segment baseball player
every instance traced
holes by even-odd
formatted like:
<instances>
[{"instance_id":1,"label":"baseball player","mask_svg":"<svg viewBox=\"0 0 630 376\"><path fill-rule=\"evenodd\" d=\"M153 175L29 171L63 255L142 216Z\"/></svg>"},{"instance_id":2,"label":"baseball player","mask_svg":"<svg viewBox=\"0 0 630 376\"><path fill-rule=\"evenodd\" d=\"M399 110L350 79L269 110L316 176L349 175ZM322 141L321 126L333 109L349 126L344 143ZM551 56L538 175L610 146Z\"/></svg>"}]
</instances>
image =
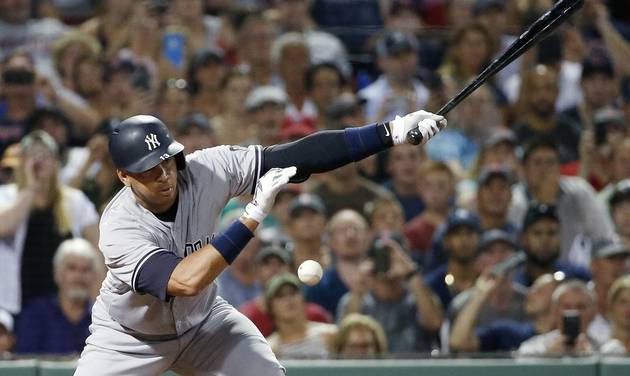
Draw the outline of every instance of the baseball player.
<instances>
[{"instance_id":1,"label":"baseball player","mask_svg":"<svg viewBox=\"0 0 630 376\"><path fill-rule=\"evenodd\" d=\"M214 280L237 256L254 234L255 229L271 209L277 192L285 183L305 181L310 174L328 171L404 142L408 131L418 126L425 142L446 126L445 118L423 111L418 111L388 122L343 130L319 132L289 144L244 147L222 146L201 150L184 157L183 146L172 138L164 124L155 117L142 115L132 117L120 123L110 135L109 148L119 178L125 185L107 206L101 218L99 247L104 256L108 272L93 308L91 334L79 361L75 375L158 375L168 370L188 375L284 375L284 370L253 323L217 295ZM242 216L221 233L213 233L221 211L229 199L244 194L254 194L254 198L246 207Z\"/></svg>"}]
</instances>

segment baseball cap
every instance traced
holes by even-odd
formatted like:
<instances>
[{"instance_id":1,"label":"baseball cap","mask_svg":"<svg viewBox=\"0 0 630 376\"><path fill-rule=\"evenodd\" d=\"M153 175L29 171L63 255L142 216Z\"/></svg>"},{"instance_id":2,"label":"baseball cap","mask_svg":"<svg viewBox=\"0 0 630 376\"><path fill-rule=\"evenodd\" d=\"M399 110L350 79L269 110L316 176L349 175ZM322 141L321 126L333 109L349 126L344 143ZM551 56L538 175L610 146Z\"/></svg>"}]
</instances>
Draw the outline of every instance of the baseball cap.
<instances>
[{"instance_id":1,"label":"baseball cap","mask_svg":"<svg viewBox=\"0 0 630 376\"><path fill-rule=\"evenodd\" d=\"M478 15L486 11L491 9L502 10L505 8L505 4L504 0L476 0L473 5L472 10L472 15Z\"/></svg>"},{"instance_id":2,"label":"baseball cap","mask_svg":"<svg viewBox=\"0 0 630 376\"><path fill-rule=\"evenodd\" d=\"M423 0L393 0L390 7L389 12L390 15L396 15L405 10L408 10L417 14L421 16L423 4Z\"/></svg>"},{"instance_id":3,"label":"baseball cap","mask_svg":"<svg viewBox=\"0 0 630 376\"><path fill-rule=\"evenodd\" d=\"M269 85L261 86L256 88L251 91L246 99L245 104L247 110L253 110L257 109L263 105L267 103L271 103L279 105L285 105L288 101L286 93L281 89L277 87Z\"/></svg>"},{"instance_id":4,"label":"baseball cap","mask_svg":"<svg viewBox=\"0 0 630 376\"><path fill-rule=\"evenodd\" d=\"M376 51L378 56L395 56L405 52L412 52L417 51L419 47L417 39L412 35L398 31L386 32L377 42Z\"/></svg>"},{"instance_id":5,"label":"baseball cap","mask_svg":"<svg viewBox=\"0 0 630 376\"><path fill-rule=\"evenodd\" d=\"M272 278L268 285L265 293L265 297L268 302L275 297L283 286L288 285L293 286L299 290L301 290L302 285L298 278L294 274L290 273L282 273Z\"/></svg>"},{"instance_id":6,"label":"baseball cap","mask_svg":"<svg viewBox=\"0 0 630 376\"><path fill-rule=\"evenodd\" d=\"M611 240L604 239L604 240L595 241L592 246L591 251L591 258L605 258L618 255L623 255L630 256L630 248L626 247L623 243L611 241Z\"/></svg>"},{"instance_id":7,"label":"baseball cap","mask_svg":"<svg viewBox=\"0 0 630 376\"><path fill-rule=\"evenodd\" d=\"M13 333L14 329L14 320L12 315L8 312L2 309L0 309L0 325L4 326L5 329L9 332Z\"/></svg>"},{"instance_id":8,"label":"baseball cap","mask_svg":"<svg viewBox=\"0 0 630 376\"><path fill-rule=\"evenodd\" d=\"M514 177L510 169L506 167L502 166L489 166L491 167L486 167L482 169L479 175L478 180L478 185L482 186L488 183L492 178L499 177L505 179L509 184L513 183Z\"/></svg>"},{"instance_id":9,"label":"baseball cap","mask_svg":"<svg viewBox=\"0 0 630 376\"><path fill-rule=\"evenodd\" d=\"M548 218L559 222L559 218L557 214L555 206L551 205L543 204L536 204L531 206L526 213L523 224L523 230L527 229L529 226L542 219Z\"/></svg>"},{"instance_id":10,"label":"baseball cap","mask_svg":"<svg viewBox=\"0 0 630 376\"><path fill-rule=\"evenodd\" d=\"M206 65L210 63L214 63L221 64L224 62L225 55L222 49L216 48L206 48L201 50L194 54L191 60L191 66L195 69Z\"/></svg>"},{"instance_id":11,"label":"baseball cap","mask_svg":"<svg viewBox=\"0 0 630 376\"><path fill-rule=\"evenodd\" d=\"M492 229L486 231L482 234L478 248L479 252L483 252L490 246L495 243L500 242L506 243L515 248L518 246L513 236L506 232L500 229Z\"/></svg>"},{"instance_id":12,"label":"baseball cap","mask_svg":"<svg viewBox=\"0 0 630 376\"><path fill-rule=\"evenodd\" d=\"M463 226L467 227L477 232L481 232L481 226L480 221L477 215L471 211L467 209L459 208L450 214L447 218L445 225L444 236L448 235L452 231L457 228Z\"/></svg>"},{"instance_id":13,"label":"baseball cap","mask_svg":"<svg viewBox=\"0 0 630 376\"><path fill-rule=\"evenodd\" d=\"M602 53L596 53L586 58L582 63L582 72L581 77L582 79L590 77L597 74L601 74L606 76L610 78L614 78L614 68L610 59L606 54Z\"/></svg>"},{"instance_id":14,"label":"baseball cap","mask_svg":"<svg viewBox=\"0 0 630 376\"><path fill-rule=\"evenodd\" d=\"M289 215L292 217L296 217L302 209L309 209L321 215L325 215L325 207L322 201L318 196L311 194L302 194L293 199L294 200L290 203L289 210Z\"/></svg>"},{"instance_id":15,"label":"baseball cap","mask_svg":"<svg viewBox=\"0 0 630 376\"><path fill-rule=\"evenodd\" d=\"M214 132L213 128L208 118L202 113L198 112L194 112L184 116L179 121L176 126L176 131L179 133L187 133L190 128L194 126L198 127L202 130L212 133Z\"/></svg>"},{"instance_id":16,"label":"baseball cap","mask_svg":"<svg viewBox=\"0 0 630 376\"><path fill-rule=\"evenodd\" d=\"M274 256L280 259L283 263L287 265L291 263L291 255L288 250L278 245L270 245L263 248L256 254L255 261L257 263L262 263L270 257Z\"/></svg>"},{"instance_id":17,"label":"baseball cap","mask_svg":"<svg viewBox=\"0 0 630 376\"><path fill-rule=\"evenodd\" d=\"M506 143L512 146L518 146L518 142L515 133L509 130L499 130L501 131L494 132L487 138L483 144L484 148L490 148L498 145L504 143Z\"/></svg>"}]
</instances>

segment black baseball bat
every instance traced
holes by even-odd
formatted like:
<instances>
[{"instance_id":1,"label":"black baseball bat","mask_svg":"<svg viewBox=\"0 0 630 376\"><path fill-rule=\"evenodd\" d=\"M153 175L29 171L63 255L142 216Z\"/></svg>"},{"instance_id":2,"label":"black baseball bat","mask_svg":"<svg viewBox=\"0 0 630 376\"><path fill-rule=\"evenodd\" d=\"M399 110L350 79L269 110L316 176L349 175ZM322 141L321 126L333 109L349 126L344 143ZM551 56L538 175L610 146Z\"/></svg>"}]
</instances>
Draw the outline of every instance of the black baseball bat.
<instances>
[{"instance_id":1,"label":"black baseball bat","mask_svg":"<svg viewBox=\"0 0 630 376\"><path fill-rule=\"evenodd\" d=\"M438 111L437 115L445 115L490 78L525 52L533 45L548 35L571 15L583 5L584 0L561 0L556 3L552 9L548 11L539 18L523 33L508 48L504 53L495 59L472 81ZM416 127L407 133L407 141L412 144L417 145L422 141L422 135Z\"/></svg>"}]
</instances>

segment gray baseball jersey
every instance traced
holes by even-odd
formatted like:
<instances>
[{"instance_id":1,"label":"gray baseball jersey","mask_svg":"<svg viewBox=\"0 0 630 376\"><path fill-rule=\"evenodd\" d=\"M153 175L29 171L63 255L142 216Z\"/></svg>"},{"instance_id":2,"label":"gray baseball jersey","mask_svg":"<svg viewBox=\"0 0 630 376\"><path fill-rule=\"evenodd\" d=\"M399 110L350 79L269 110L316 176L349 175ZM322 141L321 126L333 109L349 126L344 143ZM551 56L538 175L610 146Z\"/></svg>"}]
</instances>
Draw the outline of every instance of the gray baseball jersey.
<instances>
[{"instance_id":1,"label":"gray baseball jersey","mask_svg":"<svg viewBox=\"0 0 630 376\"><path fill-rule=\"evenodd\" d=\"M145 262L152 256L160 252L173 252L182 258L209 243L222 209L230 198L246 193L251 193L261 169L261 146L252 146L248 148L220 146L195 152L187 157L186 168L178 173L178 184L179 196L177 213L174 223L164 222L137 202L132 191L127 187L122 189L107 206L101 218L99 246L104 256L108 271L95 305L106 309L95 309L93 316L95 322L103 323L113 321L132 332L154 336L180 335L199 323L206 317L216 295L216 286L214 282L194 297L177 297L166 302L148 294L136 293L136 279Z\"/></svg>"}]
</instances>

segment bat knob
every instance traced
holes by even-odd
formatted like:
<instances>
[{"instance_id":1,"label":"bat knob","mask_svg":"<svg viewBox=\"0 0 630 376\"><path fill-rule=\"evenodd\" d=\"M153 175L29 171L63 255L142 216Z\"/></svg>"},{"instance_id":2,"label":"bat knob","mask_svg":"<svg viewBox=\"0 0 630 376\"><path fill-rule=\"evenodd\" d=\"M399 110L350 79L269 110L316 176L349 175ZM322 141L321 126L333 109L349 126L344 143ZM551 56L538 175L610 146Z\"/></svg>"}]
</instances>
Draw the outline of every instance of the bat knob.
<instances>
[{"instance_id":1,"label":"bat knob","mask_svg":"<svg viewBox=\"0 0 630 376\"><path fill-rule=\"evenodd\" d=\"M418 129L414 128L407 133L407 142L413 145L419 145L422 141L422 135Z\"/></svg>"}]
</instances>

